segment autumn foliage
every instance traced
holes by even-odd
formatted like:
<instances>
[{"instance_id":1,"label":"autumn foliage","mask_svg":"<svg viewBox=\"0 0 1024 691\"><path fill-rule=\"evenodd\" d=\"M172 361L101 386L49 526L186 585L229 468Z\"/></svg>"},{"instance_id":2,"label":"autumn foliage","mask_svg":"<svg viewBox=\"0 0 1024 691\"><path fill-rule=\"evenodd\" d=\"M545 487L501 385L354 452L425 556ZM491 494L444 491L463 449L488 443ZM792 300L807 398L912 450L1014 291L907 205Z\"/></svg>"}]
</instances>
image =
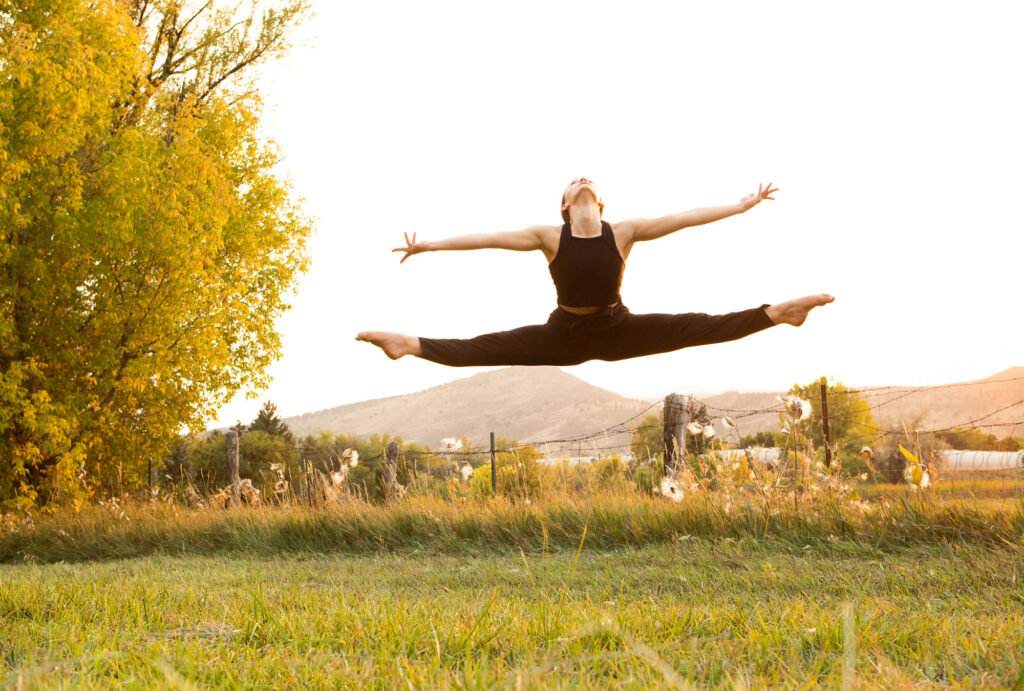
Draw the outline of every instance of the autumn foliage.
<instances>
[{"instance_id":1,"label":"autumn foliage","mask_svg":"<svg viewBox=\"0 0 1024 691\"><path fill-rule=\"evenodd\" d=\"M190 3L171 0L0 0L0 391L0 505L28 505L58 501L74 504L104 483L126 487L141 481L149 454L163 455L168 441L187 426L201 428L213 411L241 389L266 383L266 369L281 347L273 322L287 306L284 300L308 262L305 245L311 224L273 168L279 154L259 133L261 104L247 74L284 49L287 31L304 13L300 3L259 14L248 2L221 10L216 2Z\"/></svg>"}]
</instances>

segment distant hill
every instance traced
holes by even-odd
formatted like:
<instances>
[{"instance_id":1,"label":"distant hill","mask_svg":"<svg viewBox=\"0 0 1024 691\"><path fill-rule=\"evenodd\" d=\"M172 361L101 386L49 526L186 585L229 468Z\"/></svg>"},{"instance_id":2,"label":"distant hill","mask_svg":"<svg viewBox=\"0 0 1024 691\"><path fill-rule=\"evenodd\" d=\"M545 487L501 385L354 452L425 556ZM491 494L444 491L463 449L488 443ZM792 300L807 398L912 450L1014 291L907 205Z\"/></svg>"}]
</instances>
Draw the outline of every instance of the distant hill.
<instances>
[{"instance_id":1,"label":"distant hill","mask_svg":"<svg viewBox=\"0 0 1024 691\"><path fill-rule=\"evenodd\" d=\"M438 447L442 438L466 435L476 443L487 444L491 430L498 436L523 441L561 439L587 434L619 423L636 415L649 406L649 402L627 398L592 385L556 367L512 367L478 374L415 393L354 403L285 419L294 433L303 436L323 430L362 436L380 433L399 435L406 441ZM601 441L602 446L629 442L627 434Z\"/></svg>"},{"instance_id":2,"label":"distant hill","mask_svg":"<svg viewBox=\"0 0 1024 691\"><path fill-rule=\"evenodd\" d=\"M940 429L955 426L968 426L970 421L977 420L977 425L1001 424L1024 420L1024 403L990 415L994 411L1024 399L1024 367L1014 367L987 378L956 384L927 387L882 387L870 386L849 388L865 390L862 397L870 404L875 421L885 428L899 427L902 421L910 427L921 429ZM709 413L715 416L733 413L727 411L758 410L773 406L775 397L782 392L759 393L727 392L719 395L699 398L709 406ZM741 434L749 434L764 430L775 430L778 424L777 413L768 413L742 417L737 420ZM1015 430L1012 425L985 429L999 437L1013 434L1024 435L1024 423Z\"/></svg>"},{"instance_id":3,"label":"distant hill","mask_svg":"<svg viewBox=\"0 0 1024 691\"><path fill-rule=\"evenodd\" d=\"M901 419L927 429L942 428L961 425L985 416L977 425L1000 424L1024 420L1024 404L1013 406L1005 410L988 416L995 411L1024 399L1024 367L1013 367L990 377L968 383L931 387L899 387L882 391L872 391L865 394L872 406L877 421L885 425L897 425ZM990 430L997 436L1005 436L1013 431L1012 425ZM1017 435L1024 433L1024 424L1017 429Z\"/></svg>"},{"instance_id":4,"label":"distant hill","mask_svg":"<svg viewBox=\"0 0 1024 691\"><path fill-rule=\"evenodd\" d=\"M467 435L474 443L486 444L492 430L497 436L525 441L564 439L588 434L634 418L650 406L650 402L624 397L590 384L556 367L514 367L478 374L415 393L354 403L285 419L296 435L315 434L322 430L364 437L376 433L388 433L437 449L442 437ZM887 428L898 426L901 420L920 429L944 428L968 423L1024 399L1024 367L1014 367L991 377L968 383L928 387L861 387L878 423ZM776 413L745 415L741 412L778 407L775 398L780 392L741 393L730 392L699 398L716 418L727 414L737 418L741 435L777 428ZM977 421L978 425L1024 421L1024 403ZM628 432L589 442L579 450L586 453L629 443ZM986 428L998 436L1024 434L1024 425ZM720 435L726 431L716 423ZM660 405L649 412L660 412Z\"/></svg>"}]
</instances>

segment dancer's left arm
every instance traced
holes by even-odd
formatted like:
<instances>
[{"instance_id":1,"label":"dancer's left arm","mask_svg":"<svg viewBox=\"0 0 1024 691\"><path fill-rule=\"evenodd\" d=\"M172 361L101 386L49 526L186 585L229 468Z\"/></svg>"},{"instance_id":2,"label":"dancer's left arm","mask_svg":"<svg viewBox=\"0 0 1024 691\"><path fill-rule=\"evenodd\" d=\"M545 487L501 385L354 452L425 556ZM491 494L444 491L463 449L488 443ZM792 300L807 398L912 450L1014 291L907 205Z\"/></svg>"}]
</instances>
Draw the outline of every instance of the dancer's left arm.
<instances>
[{"instance_id":1,"label":"dancer's left arm","mask_svg":"<svg viewBox=\"0 0 1024 691\"><path fill-rule=\"evenodd\" d=\"M735 204L723 206L699 208L651 219L633 219L617 224L617 229L626 230L629 243L656 239L688 227L703 225L745 212L765 199L774 200L773 194L779 190L769 185L759 185L758 192L745 197Z\"/></svg>"}]
</instances>

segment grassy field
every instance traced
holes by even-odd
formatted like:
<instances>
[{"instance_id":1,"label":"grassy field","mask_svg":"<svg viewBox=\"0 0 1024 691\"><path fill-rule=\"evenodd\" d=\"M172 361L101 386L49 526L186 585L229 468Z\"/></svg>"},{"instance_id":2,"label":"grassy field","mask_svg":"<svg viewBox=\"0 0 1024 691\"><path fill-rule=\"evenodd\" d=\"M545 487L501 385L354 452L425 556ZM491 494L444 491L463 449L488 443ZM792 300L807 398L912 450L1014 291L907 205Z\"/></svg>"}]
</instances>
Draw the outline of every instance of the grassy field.
<instances>
[{"instance_id":1,"label":"grassy field","mask_svg":"<svg viewBox=\"0 0 1024 691\"><path fill-rule=\"evenodd\" d=\"M0 565L0 682L18 688L83 687L312 687L387 688L686 687L690 685L736 687L830 685L856 688L933 686L1000 687L1024 684L1024 571L1020 551L950 543L882 550L840 539L804 545L776 540L680 537L669 544L609 550L475 556L434 554L243 557L151 557L94 563Z\"/></svg>"},{"instance_id":2,"label":"grassy field","mask_svg":"<svg viewBox=\"0 0 1024 691\"><path fill-rule=\"evenodd\" d=\"M840 538L876 548L889 549L951 541L1001 548L1024 549L1024 500L1003 498L993 505L979 500L959 501L925 493L880 497L871 502L815 495L797 504L783 494L768 503L755 494L725 504L718 495L694 493L680 503L624 491L571 496L557 495L532 503L503 500L452 501L436 497L416 496L389 507L360 501L342 502L311 509L304 506L190 510L176 504L142 502L58 512L55 516L39 513L19 524L8 515L6 528L0 523L0 563L82 561L166 555L189 556L236 554L262 556L316 553L376 554L382 552L424 552L459 555L576 550L586 528L585 548L606 550L670 543L683 534L714 538L773 538L803 544Z\"/></svg>"},{"instance_id":3,"label":"grassy field","mask_svg":"<svg viewBox=\"0 0 1024 691\"><path fill-rule=\"evenodd\" d=\"M467 688L760 686L927 687L1024 687L1024 504L993 508L921 497L872 503L821 500L798 506L745 503L729 510L702 495L678 503L624 494L551 499L528 505L491 500L465 503L420 497L389 508L355 502L312 510L299 507L195 511L161 503L99 508L5 523L0 547L0 684L16 688L233 687Z\"/></svg>"},{"instance_id":4,"label":"grassy field","mask_svg":"<svg viewBox=\"0 0 1024 691\"><path fill-rule=\"evenodd\" d=\"M929 490L930 499L937 502L962 502L977 507L984 507L996 509L1010 509L1024 501L1024 470L1009 471L971 472L954 472L942 473ZM914 493L905 485L896 485L885 483L857 483L857 491L867 499L872 500L888 497L909 497Z\"/></svg>"}]
</instances>

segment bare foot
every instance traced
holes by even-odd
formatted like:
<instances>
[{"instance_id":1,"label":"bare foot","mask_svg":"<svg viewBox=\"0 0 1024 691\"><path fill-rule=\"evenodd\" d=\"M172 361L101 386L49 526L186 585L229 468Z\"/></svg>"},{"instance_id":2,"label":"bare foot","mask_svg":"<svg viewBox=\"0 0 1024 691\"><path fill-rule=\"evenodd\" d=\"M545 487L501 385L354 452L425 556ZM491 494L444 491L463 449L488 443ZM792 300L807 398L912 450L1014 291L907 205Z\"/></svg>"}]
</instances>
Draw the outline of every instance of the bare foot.
<instances>
[{"instance_id":1,"label":"bare foot","mask_svg":"<svg viewBox=\"0 0 1024 691\"><path fill-rule=\"evenodd\" d=\"M381 348L390 359L397 359L406 355L420 355L422 352L418 337L395 333L376 331L367 331L358 333L355 340L368 342Z\"/></svg>"},{"instance_id":2,"label":"bare foot","mask_svg":"<svg viewBox=\"0 0 1024 691\"><path fill-rule=\"evenodd\" d=\"M827 294L817 294L791 300L768 307L765 311L771 320L777 324L785 323L795 326L799 326L803 324L809 312L814 308L833 302L835 298Z\"/></svg>"}]
</instances>

